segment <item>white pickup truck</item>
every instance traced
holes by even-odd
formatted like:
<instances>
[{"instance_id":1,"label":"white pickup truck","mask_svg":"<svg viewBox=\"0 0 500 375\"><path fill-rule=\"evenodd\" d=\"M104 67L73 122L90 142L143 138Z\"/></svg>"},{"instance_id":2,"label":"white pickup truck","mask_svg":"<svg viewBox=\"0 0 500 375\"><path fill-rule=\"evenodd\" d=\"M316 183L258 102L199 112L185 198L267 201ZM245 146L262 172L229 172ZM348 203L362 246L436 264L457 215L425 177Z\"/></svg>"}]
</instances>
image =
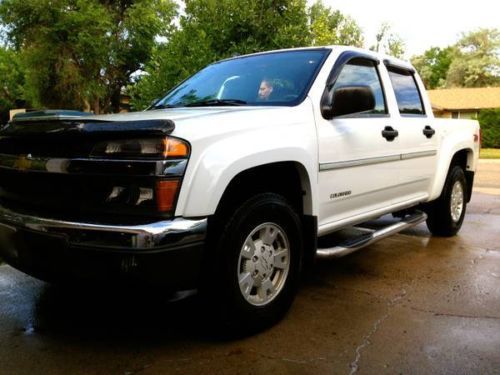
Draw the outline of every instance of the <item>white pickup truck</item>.
<instances>
[{"instance_id":1,"label":"white pickup truck","mask_svg":"<svg viewBox=\"0 0 500 375\"><path fill-rule=\"evenodd\" d=\"M478 122L435 119L421 80L411 65L406 62L364 50L337 46L282 50L237 57L212 64L180 84L144 112L99 116L68 112L40 112L16 117L0 131L0 256L14 267L42 279L54 281L67 279L160 284L176 290L198 289L210 301L209 305L223 321L242 326L260 326L274 322L284 314L294 300L301 270L317 257L343 256L386 236L426 220L431 234L452 236L460 229L471 193L480 144ZM367 229L362 224L390 213L400 219L385 228ZM350 234L336 241L335 234L346 230Z\"/></svg>"}]
</instances>

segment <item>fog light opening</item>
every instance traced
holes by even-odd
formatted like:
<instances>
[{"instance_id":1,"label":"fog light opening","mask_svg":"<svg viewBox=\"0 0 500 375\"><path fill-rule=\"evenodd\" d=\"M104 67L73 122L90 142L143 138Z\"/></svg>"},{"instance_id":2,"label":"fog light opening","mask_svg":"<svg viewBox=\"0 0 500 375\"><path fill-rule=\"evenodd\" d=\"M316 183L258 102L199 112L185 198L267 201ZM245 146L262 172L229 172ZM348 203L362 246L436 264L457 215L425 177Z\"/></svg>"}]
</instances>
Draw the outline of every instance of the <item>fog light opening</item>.
<instances>
[{"instance_id":1,"label":"fog light opening","mask_svg":"<svg viewBox=\"0 0 500 375\"><path fill-rule=\"evenodd\" d=\"M173 210L178 189L179 185L179 180L166 180L164 181L159 181L156 186L156 195L157 207L160 212L167 212Z\"/></svg>"}]
</instances>

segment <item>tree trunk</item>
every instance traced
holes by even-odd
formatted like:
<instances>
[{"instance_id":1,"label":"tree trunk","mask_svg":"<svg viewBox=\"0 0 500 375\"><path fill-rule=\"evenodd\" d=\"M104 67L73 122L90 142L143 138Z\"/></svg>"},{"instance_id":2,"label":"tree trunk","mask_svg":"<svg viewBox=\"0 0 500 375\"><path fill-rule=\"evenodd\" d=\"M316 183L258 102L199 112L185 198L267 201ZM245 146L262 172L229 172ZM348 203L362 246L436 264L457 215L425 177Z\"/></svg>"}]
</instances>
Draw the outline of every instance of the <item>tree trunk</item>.
<instances>
[{"instance_id":1,"label":"tree trunk","mask_svg":"<svg viewBox=\"0 0 500 375\"><path fill-rule=\"evenodd\" d=\"M93 111L95 115L100 114L100 102L98 98L97 97L94 101L93 106Z\"/></svg>"},{"instance_id":2,"label":"tree trunk","mask_svg":"<svg viewBox=\"0 0 500 375\"><path fill-rule=\"evenodd\" d=\"M113 113L119 113L120 111L121 97L121 84L117 84L113 89L111 93L111 104L110 108Z\"/></svg>"}]
</instances>

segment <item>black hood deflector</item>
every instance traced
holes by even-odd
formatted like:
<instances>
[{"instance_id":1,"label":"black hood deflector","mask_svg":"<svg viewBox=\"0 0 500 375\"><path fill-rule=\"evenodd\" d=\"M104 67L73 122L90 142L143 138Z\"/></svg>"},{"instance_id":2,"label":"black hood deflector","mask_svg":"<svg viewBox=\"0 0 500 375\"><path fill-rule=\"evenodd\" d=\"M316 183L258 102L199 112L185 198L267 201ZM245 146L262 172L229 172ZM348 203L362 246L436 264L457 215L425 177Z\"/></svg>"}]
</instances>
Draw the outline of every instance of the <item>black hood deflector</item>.
<instances>
[{"instance_id":1,"label":"black hood deflector","mask_svg":"<svg viewBox=\"0 0 500 375\"><path fill-rule=\"evenodd\" d=\"M175 128L174 122L167 119L156 119L125 121L116 121L94 120L90 118L64 118L45 118L41 119L31 118L11 121L5 127L0 130L0 137L41 136L61 137L82 136L84 137L89 136L99 138L103 137L126 136L165 136L171 134Z\"/></svg>"}]
</instances>

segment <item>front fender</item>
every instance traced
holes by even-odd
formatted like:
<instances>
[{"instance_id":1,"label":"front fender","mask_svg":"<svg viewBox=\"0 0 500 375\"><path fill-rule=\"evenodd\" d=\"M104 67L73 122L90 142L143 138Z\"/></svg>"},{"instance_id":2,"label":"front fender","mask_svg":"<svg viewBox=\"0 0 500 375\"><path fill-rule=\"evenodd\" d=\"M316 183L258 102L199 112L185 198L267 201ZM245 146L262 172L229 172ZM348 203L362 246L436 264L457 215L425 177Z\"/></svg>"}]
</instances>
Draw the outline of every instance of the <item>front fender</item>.
<instances>
[{"instance_id":1,"label":"front fender","mask_svg":"<svg viewBox=\"0 0 500 375\"><path fill-rule=\"evenodd\" d=\"M317 214L317 192L315 188L317 179L317 145L314 124L297 123L289 125L272 127L264 132L260 129L235 134L215 140L204 147L202 152L198 154L194 152L189 163L178 200L175 216L194 217L208 216L214 214L225 190L232 180L240 173L251 168L273 163L291 161L300 164L307 175L308 190L310 199L309 206L312 214ZM192 150L197 150L196 144Z\"/></svg>"}]
</instances>

